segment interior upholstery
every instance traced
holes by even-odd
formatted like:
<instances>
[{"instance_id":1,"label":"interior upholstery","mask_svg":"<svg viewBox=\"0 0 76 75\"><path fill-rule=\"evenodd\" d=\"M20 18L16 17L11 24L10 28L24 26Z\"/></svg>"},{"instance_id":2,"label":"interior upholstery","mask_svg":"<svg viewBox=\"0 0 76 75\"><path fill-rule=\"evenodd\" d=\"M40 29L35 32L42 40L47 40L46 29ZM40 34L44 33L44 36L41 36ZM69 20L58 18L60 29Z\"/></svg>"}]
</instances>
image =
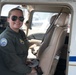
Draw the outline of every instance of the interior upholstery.
<instances>
[{"instance_id":1,"label":"interior upholstery","mask_svg":"<svg viewBox=\"0 0 76 75\"><path fill-rule=\"evenodd\" d=\"M45 36L42 43L41 44L41 45L38 51L39 51L38 54L37 58L40 59L41 56L43 52L48 46L52 36L53 32L55 28L55 24L53 23L54 19L55 19L57 15L55 15L51 17L50 21L50 25L52 25L52 22L53 24L52 28L51 26L48 28L45 34ZM51 27L51 29L49 28ZM49 30L50 29L50 32Z\"/></svg>"},{"instance_id":2,"label":"interior upholstery","mask_svg":"<svg viewBox=\"0 0 76 75\"><path fill-rule=\"evenodd\" d=\"M58 18L55 23L55 27L53 31L53 32L52 31L52 30L48 33L46 37L46 39L44 39L45 43L41 49L40 50L42 51L38 52L41 54L38 54L38 56L40 60L40 66L43 72L43 75L53 75L58 61L60 52L60 49L63 47L65 39L67 32L67 28L68 18L69 18L67 13L62 13ZM48 44L48 42L46 43L47 39L49 42ZM45 44L47 47L45 48ZM50 37L50 39L47 38ZM47 46L46 44L47 44L49 45ZM51 34L50 32L52 32Z\"/></svg>"}]
</instances>

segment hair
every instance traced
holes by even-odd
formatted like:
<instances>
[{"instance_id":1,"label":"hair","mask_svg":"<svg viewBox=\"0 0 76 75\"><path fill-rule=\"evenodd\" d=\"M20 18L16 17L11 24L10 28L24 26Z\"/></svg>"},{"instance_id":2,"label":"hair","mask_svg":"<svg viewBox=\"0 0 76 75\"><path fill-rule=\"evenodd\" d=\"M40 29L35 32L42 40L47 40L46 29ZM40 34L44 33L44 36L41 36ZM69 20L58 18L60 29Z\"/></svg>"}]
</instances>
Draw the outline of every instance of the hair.
<instances>
[{"instance_id":1,"label":"hair","mask_svg":"<svg viewBox=\"0 0 76 75\"><path fill-rule=\"evenodd\" d=\"M8 18L9 18L12 12L13 11L17 10L22 12L22 16L23 15L23 11L21 9L17 8L14 8L10 10L8 14Z\"/></svg>"}]
</instances>

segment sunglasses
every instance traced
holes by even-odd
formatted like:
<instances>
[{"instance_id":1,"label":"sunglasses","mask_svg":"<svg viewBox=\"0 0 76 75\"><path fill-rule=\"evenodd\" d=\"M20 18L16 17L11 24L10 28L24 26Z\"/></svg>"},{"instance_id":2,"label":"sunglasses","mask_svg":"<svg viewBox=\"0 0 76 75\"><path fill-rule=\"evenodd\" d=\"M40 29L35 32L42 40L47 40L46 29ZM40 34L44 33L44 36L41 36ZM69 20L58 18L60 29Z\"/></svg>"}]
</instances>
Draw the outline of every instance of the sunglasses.
<instances>
[{"instance_id":1,"label":"sunglasses","mask_svg":"<svg viewBox=\"0 0 76 75\"><path fill-rule=\"evenodd\" d=\"M13 16L11 17L12 21L16 21L18 18L22 23L24 19L24 17L23 16L17 17L18 16Z\"/></svg>"}]
</instances>

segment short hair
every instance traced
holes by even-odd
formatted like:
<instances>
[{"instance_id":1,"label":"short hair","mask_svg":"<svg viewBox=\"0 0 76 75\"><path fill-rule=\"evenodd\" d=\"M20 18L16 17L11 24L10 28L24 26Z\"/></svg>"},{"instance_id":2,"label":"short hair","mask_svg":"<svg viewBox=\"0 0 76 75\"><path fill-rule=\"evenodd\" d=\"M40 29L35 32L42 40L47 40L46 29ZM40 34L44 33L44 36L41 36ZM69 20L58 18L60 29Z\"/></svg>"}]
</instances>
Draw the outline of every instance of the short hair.
<instances>
[{"instance_id":1,"label":"short hair","mask_svg":"<svg viewBox=\"0 0 76 75\"><path fill-rule=\"evenodd\" d=\"M21 9L17 8L14 8L10 10L8 14L8 19L10 16L12 11L17 10L22 12L22 16L23 15L23 11Z\"/></svg>"}]
</instances>

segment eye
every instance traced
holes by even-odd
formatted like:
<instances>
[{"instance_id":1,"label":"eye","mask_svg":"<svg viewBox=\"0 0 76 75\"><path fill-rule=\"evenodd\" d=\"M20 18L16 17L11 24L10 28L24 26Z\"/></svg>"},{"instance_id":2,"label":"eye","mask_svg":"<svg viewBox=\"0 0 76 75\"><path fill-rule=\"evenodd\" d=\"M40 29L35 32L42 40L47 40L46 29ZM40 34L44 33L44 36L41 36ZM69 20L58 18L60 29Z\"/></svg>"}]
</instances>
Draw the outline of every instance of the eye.
<instances>
[{"instance_id":1,"label":"eye","mask_svg":"<svg viewBox=\"0 0 76 75\"><path fill-rule=\"evenodd\" d=\"M20 16L19 19L22 23L24 19L24 17L22 16Z\"/></svg>"},{"instance_id":2,"label":"eye","mask_svg":"<svg viewBox=\"0 0 76 75\"><path fill-rule=\"evenodd\" d=\"M17 16L12 16L11 20L12 18L12 21L16 21L17 20Z\"/></svg>"}]
</instances>

